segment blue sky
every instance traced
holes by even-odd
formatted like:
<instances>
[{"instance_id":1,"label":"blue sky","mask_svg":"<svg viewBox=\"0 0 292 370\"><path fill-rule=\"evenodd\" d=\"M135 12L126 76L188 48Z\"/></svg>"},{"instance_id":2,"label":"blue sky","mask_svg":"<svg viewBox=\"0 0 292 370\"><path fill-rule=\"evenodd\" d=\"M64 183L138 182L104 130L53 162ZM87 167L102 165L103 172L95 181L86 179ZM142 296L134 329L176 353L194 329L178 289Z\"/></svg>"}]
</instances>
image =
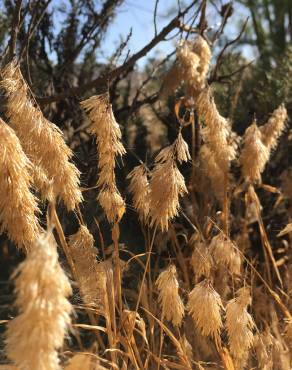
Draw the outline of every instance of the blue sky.
<instances>
[{"instance_id":1,"label":"blue sky","mask_svg":"<svg viewBox=\"0 0 292 370\"><path fill-rule=\"evenodd\" d=\"M104 44L104 49L97 56L99 62L105 62L112 55L119 45L122 39L125 40L132 27L132 35L129 41L127 49L125 49L120 61L122 63L129 49L131 55L140 49L154 37L154 25L153 16L156 0L125 0L123 4L118 8L117 14L110 26ZM178 0L159 0L157 12L157 26L158 32L178 13ZM234 38L238 32L237 24L243 23L248 14L244 7L236 4L234 14L224 30L229 39ZM138 66L142 69L149 57L154 55L162 57L170 53L176 45L177 39L162 42L144 58L138 62ZM213 7L209 6L207 9L207 21L210 28L217 29L220 23L220 17ZM56 29L57 33L62 23L62 14L55 13ZM245 47L242 51L245 56L250 59L253 57L253 51ZM53 7L63 5L68 6L67 0L59 1L55 0L52 5ZM191 3L191 0L180 0L182 8ZM194 10L191 10L186 17L186 21L193 14ZM221 0L215 2L220 5Z\"/></svg>"},{"instance_id":2,"label":"blue sky","mask_svg":"<svg viewBox=\"0 0 292 370\"><path fill-rule=\"evenodd\" d=\"M126 38L132 26L132 35L128 45L131 53L133 53L142 47L154 37L154 25L153 16L155 5L155 0L140 1L134 0L127 0L120 8L117 16L109 31L107 41L110 49L114 50L119 43L120 36L124 39ZM175 9L174 4L176 5L176 1L172 0L160 0L158 4L157 17L157 24L158 32L163 28L174 15L173 13L169 14L171 10ZM174 43L170 41L168 42L162 42L155 51L157 53L169 53Z\"/></svg>"},{"instance_id":3,"label":"blue sky","mask_svg":"<svg viewBox=\"0 0 292 370\"><path fill-rule=\"evenodd\" d=\"M155 0L138 1L136 0L127 0L119 9L117 16L110 28L105 44L109 47L104 56L111 54L119 44L121 38L125 39L129 33L131 28L133 30L131 38L128 44L131 54L137 51L154 37L154 30L153 13L155 6ZM159 0L158 4L157 19L157 24L158 32L174 17L177 12L177 0ZM244 21L248 14L245 8L237 4L235 10L232 20L226 27L225 32L229 38L236 37L238 30L235 25L240 24ZM149 56L155 55L165 55L171 52L176 43L176 39L170 41L162 42L145 58L138 63L141 68ZM207 19L210 26L216 29L219 27L220 18L211 6L207 12ZM246 57L251 59L253 55L252 49L244 48L243 53ZM192 1L188 0L183 3L188 4Z\"/></svg>"}]
</instances>

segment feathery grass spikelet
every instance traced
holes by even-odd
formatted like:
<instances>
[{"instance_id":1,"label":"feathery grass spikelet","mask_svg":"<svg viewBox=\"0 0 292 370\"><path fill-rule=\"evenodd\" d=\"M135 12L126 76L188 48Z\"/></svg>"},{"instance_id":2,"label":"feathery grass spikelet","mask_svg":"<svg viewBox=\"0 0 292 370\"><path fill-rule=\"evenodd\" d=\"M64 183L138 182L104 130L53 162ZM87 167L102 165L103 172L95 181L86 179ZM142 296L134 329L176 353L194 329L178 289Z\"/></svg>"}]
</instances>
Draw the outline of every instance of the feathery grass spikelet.
<instances>
[{"instance_id":1,"label":"feathery grass spikelet","mask_svg":"<svg viewBox=\"0 0 292 370\"><path fill-rule=\"evenodd\" d=\"M231 300L227 303L226 310L226 324L228 335L229 341L230 351L235 360L241 365L240 369L244 368L244 365L248 357L248 351L253 343L253 335L252 330L254 326L253 320L251 316L247 311L247 307L251 304L251 300L250 293L249 289L244 287L240 289L237 293L237 297Z\"/></svg>"},{"instance_id":2,"label":"feathery grass spikelet","mask_svg":"<svg viewBox=\"0 0 292 370\"><path fill-rule=\"evenodd\" d=\"M194 240L195 235L191 238L190 243L193 247L193 251L190 262L195 275L197 280L203 277L207 278L210 277L213 261L212 262L212 257L209 250L205 244L205 243L198 241Z\"/></svg>"},{"instance_id":3,"label":"feathery grass spikelet","mask_svg":"<svg viewBox=\"0 0 292 370\"><path fill-rule=\"evenodd\" d=\"M271 352L272 350L272 345L273 345L269 332L265 331L261 333L257 333L254 337L253 346L255 350L259 367L260 369L267 370L273 370L273 357Z\"/></svg>"},{"instance_id":4,"label":"feathery grass spikelet","mask_svg":"<svg viewBox=\"0 0 292 370\"><path fill-rule=\"evenodd\" d=\"M70 361L70 363L66 366L64 370L106 370L106 368L101 365L100 364L95 355L93 355L86 353L79 353L74 355Z\"/></svg>"},{"instance_id":5,"label":"feathery grass spikelet","mask_svg":"<svg viewBox=\"0 0 292 370\"><path fill-rule=\"evenodd\" d=\"M206 127L201 131L205 142L214 154L217 162L220 167L224 172L228 171L230 161L234 159L236 155L236 149L234 145L231 141L232 134L230 122L222 116L220 114L215 103L214 99L211 94L211 89L207 86L199 95L196 103L199 116L205 121Z\"/></svg>"},{"instance_id":6,"label":"feathery grass spikelet","mask_svg":"<svg viewBox=\"0 0 292 370\"><path fill-rule=\"evenodd\" d=\"M36 198L30 191L31 182L32 180L30 174L31 164L23 151L20 143L14 131L0 118L0 135L1 139L0 152L0 189L1 193L0 202L0 232L6 231L10 239L19 247L28 250L40 232L40 228L37 217L38 209Z\"/></svg>"},{"instance_id":7,"label":"feathery grass spikelet","mask_svg":"<svg viewBox=\"0 0 292 370\"><path fill-rule=\"evenodd\" d=\"M200 75L200 81L203 88L210 65L212 55L211 50L207 42L202 36L198 35L195 39L193 44L192 46L192 50L198 55L200 59L200 63L198 69L198 71Z\"/></svg>"},{"instance_id":8,"label":"feathery grass spikelet","mask_svg":"<svg viewBox=\"0 0 292 370\"><path fill-rule=\"evenodd\" d=\"M15 304L19 311L19 315L13 319L8 323L6 335L6 347L8 358L14 362L20 370L60 370L57 350L61 348L70 323L70 315L72 311L72 307L67 298L71 293L71 287L68 279L62 269L58 261L58 255L55 242L51 233L39 237L27 256L25 261L21 263L15 275L15 290L17 298Z\"/></svg>"},{"instance_id":9,"label":"feathery grass spikelet","mask_svg":"<svg viewBox=\"0 0 292 370\"><path fill-rule=\"evenodd\" d=\"M168 321L172 322L174 326L180 326L184 315L184 306L178 292L179 286L177 278L176 266L170 265L165 271L161 272L156 281L156 285L158 289L159 293L158 301L161 308L162 313L162 317Z\"/></svg>"},{"instance_id":10,"label":"feathery grass spikelet","mask_svg":"<svg viewBox=\"0 0 292 370\"><path fill-rule=\"evenodd\" d=\"M287 115L287 111L284 105L285 104L282 104L273 112L267 123L259 128L262 134L262 140L264 144L265 145L270 149L274 149L277 145L278 139L283 132L285 128L285 124L287 120L288 116Z\"/></svg>"},{"instance_id":11,"label":"feathery grass spikelet","mask_svg":"<svg viewBox=\"0 0 292 370\"><path fill-rule=\"evenodd\" d=\"M108 94L93 96L86 100L81 102L81 106L87 113L91 122L90 131L96 138L97 148L99 160L98 162L99 174L99 178L97 184L100 188L100 192L98 199L107 216L108 221L113 223L120 220L125 211L125 204L116 186L115 167L116 157L121 156L126 153L121 141L121 131L119 126L114 117Z\"/></svg>"},{"instance_id":12,"label":"feathery grass spikelet","mask_svg":"<svg viewBox=\"0 0 292 370\"><path fill-rule=\"evenodd\" d=\"M261 181L261 175L269 158L269 150L262 140L262 134L255 121L246 130L243 137L243 148L239 160L241 164L242 168L242 173L244 177L247 181L254 182Z\"/></svg>"},{"instance_id":13,"label":"feathery grass spikelet","mask_svg":"<svg viewBox=\"0 0 292 370\"><path fill-rule=\"evenodd\" d=\"M190 155L188 151L188 147L180 133L174 143L161 150L155 159L155 166L151 173L150 180L150 226L156 225L160 227L162 231L168 230L168 222L174 217L178 215L179 205L179 197L188 192L185 183L184 178L178 169L176 164L176 160L180 163L189 159Z\"/></svg>"},{"instance_id":14,"label":"feathery grass spikelet","mask_svg":"<svg viewBox=\"0 0 292 370\"><path fill-rule=\"evenodd\" d=\"M281 104L274 112L266 124L260 127L258 127L255 121L246 130L243 139L244 146L241 153L240 160L243 176L250 182L261 182L261 175L269 159L272 148L273 150L277 145L278 139L284 130L287 119L287 112L285 106Z\"/></svg>"},{"instance_id":15,"label":"feathery grass spikelet","mask_svg":"<svg viewBox=\"0 0 292 370\"><path fill-rule=\"evenodd\" d=\"M175 148L175 151L176 159L179 163L186 162L189 160L191 160L191 157L189 152L188 145L183 138L181 133L179 133L176 140L173 144Z\"/></svg>"},{"instance_id":16,"label":"feathery grass spikelet","mask_svg":"<svg viewBox=\"0 0 292 370\"><path fill-rule=\"evenodd\" d=\"M98 308L102 310L104 305L103 303L103 299L105 292L105 280L106 278L105 273L101 265L96 261L97 254L97 250L94 246L94 240L86 226L81 225L80 228L76 234L70 236L69 240L69 244L73 259L75 263L76 270L79 287L82 299L86 305Z\"/></svg>"},{"instance_id":17,"label":"feathery grass spikelet","mask_svg":"<svg viewBox=\"0 0 292 370\"><path fill-rule=\"evenodd\" d=\"M116 186L111 186L111 187L101 190L98 196L98 199L101 206L104 210L106 214L107 218L109 222L115 222L119 221L122 217L125 211L125 203L118 190Z\"/></svg>"},{"instance_id":18,"label":"feathery grass spikelet","mask_svg":"<svg viewBox=\"0 0 292 370\"><path fill-rule=\"evenodd\" d=\"M127 177L130 181L129 187L129 191L131 192L133 199L133 203L138 215L141 222L146 222L149 214L149 192L150 192L148 179L147 174L147 168L142 164L137 166L129 173Z\"/></svg>"},{"instance_id":19,"label":"feathery grass spikelet","mask_svg":"<svg viewBox=\"0 0 292 370\"><path fill-rule=\"evenodd\" d=\"M174 217L178 215L179 205L179 197L188 192L183 177L179 171L174 161L170 159L163 163L157 163L154 168L151 174L150 185L150 213L151 218L150 222L151 226L158 225L162 231L168 231L168 222Z\"/></svg>"},{"instance_id":20,"label":"feathery grass spikelet","mask_svg":"<svg viewBox=\"0 0 292 370\"><path fill-rule=\"evenodd\" d=\"M222 267L227 267L231 274L240 275L241 269L241 258L239 253L236 249L231 240L227 237L221 232L219 234L212 238L209 248L212 256L215 263Z\"/></svg>"},{"instance_id":21,"label":"feathery grass spikelet","mask_svg":"<svg viewBox=\"0 0 292 370\"><path fill-rule=\"evenodd\" d=\"M221 313L224 309L220 296L214 289L211 284L209 280L206 279L201 282L195 286L193 290L189 294L189 300L187 305L187 309L189 312L197 328L198 328L202 335L206 336L210 336L214 338L218 338L222 327Z\"/></svg>"},{"instance_id":22,"label":"feathery grass spikelet","mask_svg":"<svg viewBox=\"0 0 292 370\"><path fill-rule=\"evenodd\" d=\"M198 35L193 42L187 41L185 40L181 41L177 49L177 53L178 63L180 70L180 74L182 79L185 83L190 93L199 91L203 89L205 85L206 80L206 76L208 72L211 58L211 51L208 44L202 36Z\"/></svg>"},{"instance_id":23,"label":"feathery grass spikelet","mask_svg":"<svg viewBox=\"0 0 292 370\"><path fill-rule=\"evenodd\" d=\"M82 195L79 186L79 178L80 174L74 164L69 161L73 155L72 151L66 144L64 140L62 131L55 125L46 119L38 107L36 107L31 98L28 86L23 78L18 65L14 62L10 62L2 71L2 80L0 84L7 98L6 109L6 113L9 118L9 124L15 131L20 140L25 153L33 163L33 177L35 185L38 189L44 199L58 198L62 199L68 210L73 210L82 200Z\"/></svg>"},{"instance_id":24,"label":"feathery grass spikelet","mask_svg":"<svg viewBox=\"0 0 292 370\"><path fill-rule=\"evenodd\" d=\"M191 42L185 40L181 40L179 44L176 52L180 69L180 72L184 82L188 83L196 81L199 75L198 70L198 68L200 64L200 59L198 55L194 52L192 50L191 46Z\"/></svg>"}]
</instances>

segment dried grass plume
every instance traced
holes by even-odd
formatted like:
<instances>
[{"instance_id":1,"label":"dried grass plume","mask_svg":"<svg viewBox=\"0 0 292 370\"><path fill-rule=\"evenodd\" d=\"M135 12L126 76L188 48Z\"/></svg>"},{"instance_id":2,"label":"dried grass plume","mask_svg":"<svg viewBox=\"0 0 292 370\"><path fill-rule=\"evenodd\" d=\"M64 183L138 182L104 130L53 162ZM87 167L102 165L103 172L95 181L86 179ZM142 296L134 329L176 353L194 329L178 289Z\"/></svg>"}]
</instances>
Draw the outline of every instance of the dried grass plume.
<instances>
[{"instance_id":1,"label":"dried grass plume","mask_svg":"<svg viewBox=\"0 0 292 370\"><path fill-rule=\"evenodd\" d=\"M195 286L193 290L189 294L189 300L187 306L187 308L196 326L199 330L202 335L207 336L212 336L215 340L219 338L219 336L222 326L222 322L221 313L224 309L220 296L214 289L211 284L209 280L206 279L201 282Z\"/></svg>"},{"instance_id":2,"label":"dried grass plume","mask_svg":"<svg viewBox=\"0 0 292 370\"><path fill-rule=\"evenodd\" d=\"M6 231L10 239L19 247L28 250L40 232L40 228L37 217L38 211L37 201L30 189L32 180L30 174L31 168L31 164L27 157L23 151L20 143L15 133L4 121L0 119L0 135L1 139L0 152L0 189L1 193L0 200L0 232Z\"/></svg>"},{"instance_id":3,"label":"dried grass plume","mask_svg":"<svg viewBox=\"0 0 292 370\"><path fill-rule=\"evenodd\" d=\"M130 193L132 194L134 206L138 214L140 221L145 223L148 217L149 213L149 195L150 191L148 178L147 175L147 170L143 164L137 166L129 173L127 177L130 181L129 188Z\"/></svg>"},{"instance_id":4,"label":"dried grass plume","mask_svg":"<svg viewBox=\"0 0 292 370\"><path fill-rule=\"evenodd\" d=\"M190 241L190 244L193 248L193 253L192 253L190 262L196 278L196 280L200 279L202 277L209 278L210 276L213 264L212 255L211 257L210 251L206 244L200 241L195 240L196 236L196 234L194 234Z\"/></svg>"},{"instance_id":5,"label":"dried grass plume","mask_svg":"<svg viewBox=\"0 0 292 370\"><path fill-rule=\"evenodd\" d=\"M244 368L245 363L248 357L248 351L252 345L254 339L252 330L254 326L253 320L250 314L248 313L247 308L251 303L250 292L248 288L241 288L237 293L237 297L229 301L226 307L226 323L229 341L230 351L235 360L240 365L240 369Z\"/></svg>"},{"instance_id":6,"label":"dried grass plume","mask_svg":"<svg viewBox=\"0 0 292 370\"><path fill-rule=\"evenodd\" d=\"M180 326L184 315L184 306L178 292L179 286L177 278L176 266L170 265L165 271L161 272L156 281L156 285L158 289L159 293L158 301L161 308L162 313L162 317L168 321L172 322L174 326Z\"/></svg>"},{"instance_id":7,"label":"dried grass plume","mask_svg":"<svg viewBox=\"0 0 292 370\"><path fill-rule=\"evenodd\" d=\"M122 217L125 211L125 204L116 186L115 170L116 160L117 156L122 156L126 152L121 140L121 131L119 126L114 117L108 94L104 94L102 95L93 96L88 99L81 102L81 106L88 114L89 118L91 121L90 131L96 138L98 157L99 178L97 184L100 189L98 199L107 216L108 221L112 223L119 221Z\"/></svg>"},{"instance_id":8,"label":"dried grass plume","mask_svg":"<svg viewBox=\"0 0 292 370\"><path fill-rule=\"evenodd\" d=\"M171 219L178 215L179 209L179 197L188 192L185 183L184 178L177 167L176 162L184 162L190 159L190 156L187 145L180 133L174 143L161 150L155 159L155 166L151 173L150 180L150 224L160 227L162 231L167 231Z\"/></svg>"},{"instance_id":9,"label":"dried grass plume","mask_svg":"<svg viewBox=\"0 0 292 370\"><path fill-rule=\"evenodd\" d=\"M19 312L17 316L8 323L6 335L6 350L8 358L13 361L19 370L60 370L58 352L61 347L70 324L70 315L72 311L72 307L67 298L71 293L71 287L68 279L62 269L58 261L58 255L55 243L52 234L49 233L38 238L30 253L29 253L24 262L22 262L14 275L15 280L16 306Z\"/></svg>"},{"instance_id":10,"label":"dried grass plume","mask_svg":"<svg viewBox=\"0 0 292 370\"><path fill-rule=\"evenodd\" d=\"M62 131L55 125L46 119L32 97L29 88L22 75L19 67L15 62L11 62L2 69L2 80L0 85L3 89L7 99L6 108L6 115L8 116L10 125L15 131L19 138L24 151L33 164L32 170L34 183L44 199L53 200L61 199L64 203L69 211L75 209L82 200L82 195L79 186L79 179L80 173L73 163L69 162L72 158L73 154L70 148L65 143Z\"/></svg>"},{"instance_id":11,"label":"dried grass plume","mask_svg":"<svg viewBox=\"0 0 292 370\"><path fill-rule=\"evenodd\" d=\"M104 304L105 284L106 276L101 264L97 260L97 250L94 246L94 240L86 226L81 225L77 233L69 237L69 245L75 265L79 288L83 300L86 305L103 310L104 308Z\"/></svg>"}]
</instances>

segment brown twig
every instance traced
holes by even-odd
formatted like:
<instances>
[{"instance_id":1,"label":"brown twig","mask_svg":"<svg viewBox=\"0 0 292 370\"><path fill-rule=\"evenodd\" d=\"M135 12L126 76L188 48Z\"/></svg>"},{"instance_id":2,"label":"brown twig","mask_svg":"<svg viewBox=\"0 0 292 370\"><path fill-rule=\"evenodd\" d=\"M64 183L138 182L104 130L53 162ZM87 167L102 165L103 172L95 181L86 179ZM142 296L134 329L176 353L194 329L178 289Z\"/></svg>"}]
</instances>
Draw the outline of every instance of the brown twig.
<instances>
[{"instance_id":1,"label":"brown twig","mask_svg":"<svg viewBox=\"0 0 292 370\"><path fill-rule=\"evenodd\" d=\"M9 60L12 60L15 56L16 46L17 38L19 30L20 19L21 15L21 10L22 0L17 0L15 6L12 22L11 29L11 36L9 44Z\"/></svg>"},{"instance_id":2,"label":"brown twig","mask_svg":"<svg viewBox=\"0 0 292 370\"><path fill-rule=\"evenodd\" d=\"M229 18L232 13L232 2L230 2L227 6L224 12L223 20L222 21L219 28L218 29L214 35L212 41L213 44L219 37L223 32L224 29L227 23L228 18Z\"/></svg>"},{"instance_id":3,"label":"brown twig","mask_svg":"<svg viewBox=\"0 0 292 370\"><path fill-rule=\"evenodd\" d=\"M213 83L212 82L217 80L217 76L219 68L221 65L224 54L227 48L231 46L237 42L238 41L239 41L243 34L246 28L249 17L245 21L243 26L239 34L232 40L226 43L225 45L220 52L217 59L216 64L209 80L209 84Z\"/></svg>"},{"instance_id":4,"label":"brown twig","mask_svg":"<svg viewBox=\"0 0 292 370\"><path fill-rule=\"evenodd\" d=\"M214 82L222 82L228 80L235 75L241 72L247 68L253 63L254 63L254 60L253 60L246 64L245 64L239 68L229 74L223 75L217 77L216 80L210 81L209 80L209 84L213 83Z\"/></svg>"}]
</instances>

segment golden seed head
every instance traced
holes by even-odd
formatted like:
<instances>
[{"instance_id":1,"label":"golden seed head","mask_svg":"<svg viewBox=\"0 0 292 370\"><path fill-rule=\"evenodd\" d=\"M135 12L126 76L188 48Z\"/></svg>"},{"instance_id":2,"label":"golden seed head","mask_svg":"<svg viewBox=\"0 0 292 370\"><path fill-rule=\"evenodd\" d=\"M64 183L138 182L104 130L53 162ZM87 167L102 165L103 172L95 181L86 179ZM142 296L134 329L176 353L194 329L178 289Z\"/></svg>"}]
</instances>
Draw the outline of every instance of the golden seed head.
<instances>
[{"instance_id":1,"label":"golden seed head","mask_svg":"<svg viewBox=\"0 0 292 370\"><path fill-rule=\"evenodd\" d=\"M230 139L232 132L230 122L222 116L220 115L213 97L210 88L206 87L199 95L196 103L199 117L204 120L206 126L202 132L202 135L205 143L207 143L211 151L213 152L219 167L226 173L229 167L230 161L236 157L236 149L232 143L231 145Z\"/></svg>"},{"instance_id":2,"label":"golden seed head","mask_svg":"<svg viewBox=\"0 0 292 370\"><path fill-rule=\"evenodd\" d=\"M58 261L58 257L56 245L52 234L48 233L40 236L36 241L27 257L20 265L15 275L15 287L16 299L15 304L19 312L18 316L11 320L8 324L6 335L6 349L8 358L12 360L19 369L42 370L55 370L60 369L59 365L58 350L62 347L64 339L70 325L70 315L72 311L72 307L67 298L72 292L70 284Z\"/></svg>"},{"instance_id":3,"label":"golden seed head","mask_svg":"<svg viewBox=\"0 0 292 370\"><path fill-rule=\"evenodd\" d=\"M179 207L179 197L187 193L188 192L185 183L184 178L177 167L176 160L180 163L183 161L187 161L190 157L187 145L180 133L173 144L166 147L159 152L155 159L155 165L150 175L150 225L160 227L162 231L168 231L169 221L173 218L178 215Z\"/></svg>"},{"instance_id":4,"label":"golden seed head","mask_svg":"<svg viewBox=\"0 0 292 370\"><path fill-rule=\"evenodd\" d=\"M254 182L261 181L261 173L263 172L267 162L269 158L270 152L266 145L262 142L262 134L257 125L255 121L247 128L243 137L243 148L239 160L241 164L242 168L242 173L244 177L247 181Z\"/></svg>"},{"instance_id":5,"label":"golden seed head","mask_svg":"<svg viewBox=\"0 0 292 370\"><path fill-rule=\"evenodd\" d=\"M172 322L174 326L180 326L184 315L184 306L178 292L179 286L178 282L177 277L176 269L174 265L170 265L167 270L161 272L156 281L156 285L158 289L159 293L158 301L161 308L163 318L164 316L166 320Z\"/></svg>"},{"instance_id":6,"label":"golden seed head","mask_svg":"<svg viewBox=\"0 0 292 370\"><path fill-rule=\"evenodd\" d=\"M211 51L207 42L199 34L193 42L184 40L180 42L177 49L177 53L178 63L180 70L180 75L182 79L189 88L190 86L192 90L199 91L204 88L206 81L206 77L208 72L211 59Z\"/></svg>"},{"instance_id":7,"label":"golden seed head","mask_svg":"<svg viewBox=\"0 0 292 370\"><path fill-rule=\"evenodd\" d=\"M3 79L0 84L4 91L7 98L6 113L9 118L9 124L15 131L20 141L24 151L33 163L32 172L34 183L37 188L40 192L43 199L53 200L61 199L69 210L73 210L82 200L82 195L79 186L79 182L80 173L73 163L70 162L73 155L72 151L65 143L62 131L55 125L46 119L43 115L41 111L32 100L28 87L20 71L19 67L16 63L12 62L5 67L2 71Z\"/></svg>"},{"instance_id":8,"label":"golden seed head","mask_svg":"<svg viewBox=\"0 0 292 370\"><path fill-rule=\"evenodd\" d=\"M20 248L30 249L31 245L37 237L41 229L37 217L38 212L39 212L36 199L30 190L32 180L30 174L32 165L23 151L18 138L15 133L4 121L0 119L0 135L1 139L0 152L0 189L1 193L0 202L0 232L6 231L9 238Z\"/></svg>"},{"instance_id":9,"label":"golden seed head","mask_svg":"<svg viewBox=\"0 0 292 370\"><path fill-rule=\"evenodd\" d=\"M100 309L101 311L104 309L105 279L105 273L101 265L97 261L97 250L94 245L94 240L86 226L81 225L80 228L76 234L70 236L69 241L69 245L75 265L78 283L81 295L81 297L86 305Z\"/></svg>"},{"instance_id":10,"label":"golden seed head","mask_svg":"<svg viewBox=\"0 0 292 370\"><path fill-rule=\"evenodd\" d=\"M249 350L253 343L253 334L252 330L254 326L253 320L251 316L247 311L247 307L251 302L250 292L249 289L244 287L240 289L237 293L237 297L231 300L227 303L226 310L226 325L228 334L230 350L233 357L239 360L246 360Z\"/></svg>"},{"instance_id":11,"label":"golden seed head","mask_svg":"<svg viewBox=\"0 0 292 370\"><path fill-rule=\"evenodd\" d=\"M109 99L108 94L103 94L101 95L93 96L86 100L81 102L82 108L87 112L88 116L91 121L90 132L95 135L96 139L98 155L99 159L98 163L99 171L99 178L97 184L100 189L98 199L107 216L108 221L112 223L117 222L121 219L125 211L125 204L116 186L115 169L116 157L127 153L121 141L122 134L119 126L115 119Z\"/></svg>"},{"instance_id":12,"label":"golden seed head","mask_svg":"<svg viewBox=\"0 0 292 370\"><path fill-rule=\"evenodd\" d=\"M141 222L146 222L149 214L149 195L150 191L148 178L147 175L147 170L143 164L137 166L129 173L127 177L130 181L129 188L130 193L132 194L134 207L138 213Z\"/></svg>"},{"instance_id":13,"label":"golden seed head","mask_svg":"<svg viewBox=\"0 0 292 370\"><path fill-rule=\"evenodd\" d=\"M277 145L278 139L284 131L286 122L288 117L286 108L285 108L284 104L282 104L276 109L274 111L269 119L267 123L259 128L262 134L262 140L264 144L265 145L270 149L274 149Z\"/></svg>"},{"instance_id":14,"label":"golden seed head","mask_svg":"<svg viewBox=\"0 0 292 370\"><path fill-rule=\"evenodd\" d=\"M193 290L189 294L189 300L187 306L187 308L197 328L198 328L202 335L206 336L210 336L218 339L222 325L221 313L224 308L220 297L218 293L213 288L208 280L204 280L196 285Z\"/></svg>"},{"instance_id":15,"label":"golden seed head","mask_svg":"<svg viewBox=\"0 0 292 370\"><path fill-rule=\"evenodd\" d=\"M219 234L212 238L209 248L212 256L215 263L224 268L224 267L228 268L231 274L240 275L241 269L241 260L240 255L235 246L230 239L226 237L223 233L219 233Z\"/></svg>"},{"instance_id":16,"label":"golden seed head","mask_svg":"<svg viewBox=\"0 0 292 370\"><path fill-rule=\"evenodd\" d=\"M212 266L213 264L212 257L208 248L205 244L205 243L199 241L195 241L191 239L190 243L193 247L193 252L191 258L191 265L197 280L201 278L202 277L209 278L211 273Z\"/></svg>"}]
</instances>

